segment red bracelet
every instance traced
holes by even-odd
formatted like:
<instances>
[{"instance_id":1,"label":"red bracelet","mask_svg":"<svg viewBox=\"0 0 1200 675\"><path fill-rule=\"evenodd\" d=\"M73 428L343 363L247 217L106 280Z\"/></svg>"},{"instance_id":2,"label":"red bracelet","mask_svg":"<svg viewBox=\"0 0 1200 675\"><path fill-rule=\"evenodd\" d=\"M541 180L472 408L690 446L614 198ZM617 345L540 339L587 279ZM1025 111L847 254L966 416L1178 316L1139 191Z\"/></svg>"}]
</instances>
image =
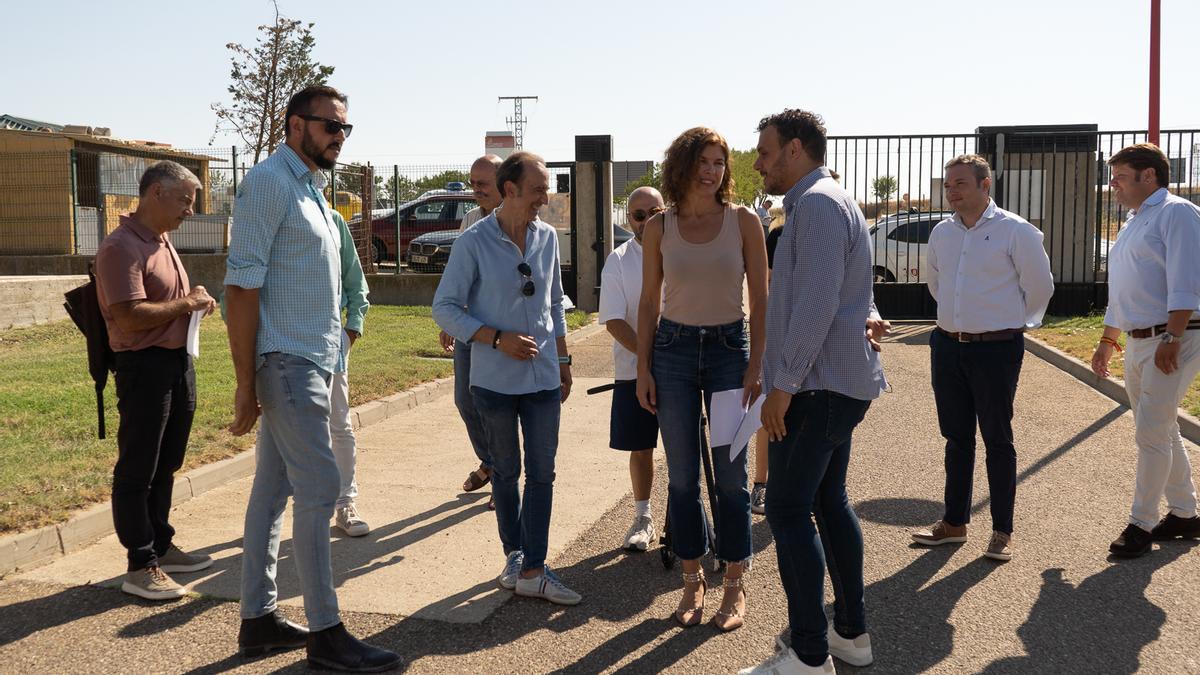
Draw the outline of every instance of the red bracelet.
<instances>
[{"instance_id":1,"label":"red bracelet","mask_svg":"<svg viewBox=\"0 0 1200 675\"><path fill-rule=\"evenodd\" d=\"M1115 348L1119 352L1123 352L1123 348L1115 339L1103 336L1099 339L1101 344L1108 344Z\"/></svg>"}]
</instances>

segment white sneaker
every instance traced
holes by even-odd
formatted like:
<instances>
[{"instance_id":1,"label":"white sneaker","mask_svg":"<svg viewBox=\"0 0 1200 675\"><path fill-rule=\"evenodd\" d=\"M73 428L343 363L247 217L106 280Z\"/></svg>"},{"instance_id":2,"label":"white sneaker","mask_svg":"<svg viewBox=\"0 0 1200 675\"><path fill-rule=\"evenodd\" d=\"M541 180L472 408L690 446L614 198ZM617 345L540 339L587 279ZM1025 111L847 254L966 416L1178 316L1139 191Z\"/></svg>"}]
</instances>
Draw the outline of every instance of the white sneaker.
<instances>
[{"instance_id":1,"label":"white sneaker","mask_svg":"<svg viewBox=\"0 0 1200 675\"><path fill-rule=\"evenodd\" d=\"M577 605L583 598L577 593L566 587L551 571L548 566L544 566L542 575L530 578L518 578L515 589L515 594L526 597L541 598L560 605Z\"/></svg>"},{"instance_id":2,"label":"white sneaker","mask_svg":"<svg viewBox=\"0 0 1200 675\"><path fill-rule=\"evenodd\" d=\"M777 638L776 642L779 649L775 655L756 666L740 670L738 675L832 675L836 673L833 661L830 655L820 667L809 666L799 659L793 650L785 645Z\"/></svg>"},{"instance_id":3,"label":"white sneaker","mask_svg":"<svg viewBox=\"0 0 1200 675\"><path fill-rule=\"evenodd\" d=\"M827 633L828 648L830 655L848 664L859 667L869 666L873 661L873 656L869 634L865 633L852 640L844 638L838 634L830 622Z\"/></svg>"},{"instance_id":4,"label":"white sneaker","mask_svg":"<svg viewBox=\"0 0 1200 675\"><path fill-rule=\"evenodd\" d=\"M336 526L344 532L347 536L354 537L364 536L370 532L370 527L359 515L356 509L356 505L352 502L347 505L336 509Z\"/></svg>"},{"instance_id":5,"label":"white sneaker","mask_svg":"<svg viewBox=\"0 0 1200 675\"><path fill-rule=\"evenodd\" d=\"M149 600L173 600L187 596L187 590L173 580L157 566L154 566L128 572L121 587L123 592Z\"/></svg>"},{"instance_id":6,"label":"white sneaker","mask_svg":"<svg viewBox=\"0 0 1200 675\"><path fill-rule=\"evenodd\" d=\"M646 551L655 538L655 529L651 518L643 516L635 518L625 537L624 549L629 550Z\"/></svg>"},{"instance_id":7,"label":"white sneaker","mask_svg":"<svg viewBox=\"0 0 1200 675\"><path fill-rule=\"evenodd\" d=\"M499 586L506 590L511 590L515 589L523 563L523 552L519 550L514 550L507 557L506 562L501 574L498 579Z\"/></svg>"}]
</instances>

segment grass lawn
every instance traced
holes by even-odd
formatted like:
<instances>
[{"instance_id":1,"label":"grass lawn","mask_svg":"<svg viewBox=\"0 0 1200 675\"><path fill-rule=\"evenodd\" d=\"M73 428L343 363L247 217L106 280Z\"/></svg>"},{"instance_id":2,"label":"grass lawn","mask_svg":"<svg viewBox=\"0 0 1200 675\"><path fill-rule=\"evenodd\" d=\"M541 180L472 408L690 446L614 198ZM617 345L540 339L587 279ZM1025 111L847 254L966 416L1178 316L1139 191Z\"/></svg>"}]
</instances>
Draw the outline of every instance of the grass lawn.
<instances>
[{"instance_id":1,"label":"grass lawn","mask_svg":"<svg viewBox=\"0 0 1200 675\"><path fill-rule=\"evenodd\" d=\"M1088 364L1103 331L1103 315L1092 315L1083 317L1046 317L1042 327L1032 332L1034 336L1075 357ZM1181 406L1191 414L1200 417L1200 378L1192 383ZM1116 352L1110 365L1110 370L1116 378L1123 378L1123 353ZM1124 343L1126 337L1122 337L1117 340Z\"/></svg>"},{"instance_id":2,"label":"grass lawn","mask_svg":"<svg viewBox=\"0 0 1200 675\"><path fill-rule=\"evenodd\" d=\"M69 320L47 325L0 331L0 533L9 533L65 520L72 511L109 497L118 423L115 388L111 379L105 393L108 439L97 440L94 391L88 372L84 339ZM437 349L437 330L428 307L376 307L368 313L365 336L353 348L350 373L351 405L358 405L452 373L452 362ZM200 358L196 361L198 405L184 470L229 457L253 445L254 434L234 439L224 428L230 422L235 384L224 324L216 314L202 323ZM590 323L592 316L575 311L567 316L571 329Z\"/></svg>"}]
</instances>

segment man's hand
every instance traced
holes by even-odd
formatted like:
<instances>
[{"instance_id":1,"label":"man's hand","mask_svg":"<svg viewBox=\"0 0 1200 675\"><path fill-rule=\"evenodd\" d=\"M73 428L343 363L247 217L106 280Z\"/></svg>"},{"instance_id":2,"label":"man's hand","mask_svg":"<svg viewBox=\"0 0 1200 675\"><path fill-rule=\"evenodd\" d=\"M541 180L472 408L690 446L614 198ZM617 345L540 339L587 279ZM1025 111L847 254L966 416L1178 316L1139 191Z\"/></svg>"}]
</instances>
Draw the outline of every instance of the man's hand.
<instances>
[{"instance_id":1,"label":"man's hand","mask_svg":"<svg viewBox=\"0 0 1200 675\"><path fill-rule=\"evenodd\" d=\"M188 306L192 312L199 311L203 311L203 316L207 317L212 313L216 306L216 302L207 292L204 286L198 285L193 287L186 297L188 301Z\"/></svg>"},{"instance_id":2,"label":"man's hand","mask_svg":"<svg viewBox=\"0 0 1200 675\"><path fill-rule=\"evenodd\" d=\"M880 352L882 348L880 340L890 332L891 325L889 321L882 319L867 318L866 323L866 338L874 351Z\"/></svg>"},{"instance_id":3,"label":"man's hand","mask_svg":"<svg viewBox=\"0 0 1200 675\"><path fill-rule=\"evenodd\" d=\"M1097 345L1091 359L1091 369L1099 378L1106 378L1110 376L1109 364L1113 354L1113 347L1109 344L1101 342Z\"/></svg>"},{"instance_id":4,"label":"man's hand","mask_svg":"<svg viewBox=\"0 0 1200 675\"><path fill-rule=\"evenodd\" d=\"M502 332L500 340L497 348L512 358L522 361L526 361L531 360L539 354L536 343L532 337L511 332Z\"/></svg>"},{"instance_id":5,"label":"man's hand","mask_svg":"<svg viewBox=\"0 0 1200 675\"><path fill-rule=\"evenodd\" d=\"M455 339L444 331L440 331L439 336L439 343L445 353L452 353L454 350Z\"/></svg>"},{"instance_id":6,"label":"man's hand","mask_svg":"<svg viewBox=\"0 0 1200 675\"><path fill-rule=\"evenodd\" d=\"M785 416L791 404L793 395L778 389L774 389L768 394L761 410L761 420L764 428L767 432L770 440L777 442L783 440L786 434Z\"/></svg>"},{"instance_id":7,"label":"man's hand","mask_svg":"<svg viewBox=\"0 0 1200 675\"><path fill-rule=\"evenodd\" d=\"M573 381L570 364L560 364L560 375L561 397L560 402L565 402L570 394Z\"/></svg>"},{"instance_id":8,"label":"man's hand","mask_svg":"<svg viewBox=\"0 0 1200 675\"><path fill-rule=\"evenodd\" d=\"M357 339L360 337L360 334L356 331L349 329L345 329L346 334L348 339L349 346L352 347Z\"/></svg>"},{"instance_id":9,"label":"man's hand","mask_svg":"<svg viewBox=\"0 0 1200 675\"><path fill-rule=\"evenodd\" d=\"M1163 373L1168 375L1178 370L1178 356L1180 351L1181 343L1177 341L1172 343L1160 343L1156 350L1154 359L1156 367Z\"/></svg>"},{"instance_id":10,"label":"man's hand","mask_svg":"<svg viewBox=\"0 0 1200 675\"><path fill-rule=\"evenodd\" d=\"M234 422L227 428L233 436L240 436L245 434L254 429L257 418L261 413L261 409L258 403L253 382L246 385L239 384L235 392L234 411Z\"/></svg>"}]
</instances>

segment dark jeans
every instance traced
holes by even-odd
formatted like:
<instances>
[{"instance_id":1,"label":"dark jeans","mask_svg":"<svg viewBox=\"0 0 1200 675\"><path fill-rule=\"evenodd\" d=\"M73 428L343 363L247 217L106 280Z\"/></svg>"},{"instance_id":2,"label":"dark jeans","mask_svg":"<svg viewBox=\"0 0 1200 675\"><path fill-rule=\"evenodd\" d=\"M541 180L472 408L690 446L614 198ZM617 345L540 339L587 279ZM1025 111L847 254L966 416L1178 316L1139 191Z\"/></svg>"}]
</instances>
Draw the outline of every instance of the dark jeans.
<instances>
[{"instance_id":1,"label":"dark jeans","mask_svg":"<svg viewBox=\"0 0 1200 675\"><path fill-rule=\"evenodd\" d=\"M775 541L780 574L787 599L793 650L800 656L823 660L828 653L827 620L824 610L824 575L827 566L835 598L834 628L851 636L865 632L863 565L863 540L858 520L850 505L845 485L853 430L862 420L871 403L825 391L805 391L794 396L785 418L786 437L769 445L766 515Z\"/></svg>"},{"instance_id":2,"label":"dark jeans","mask_svg":"<svg viewBox=\"0 0 1200 675\"><path fill-rule=\"evenodd\" d=\"M523 570L542 570L546 557L553 496L553 488L561 409L561 388L517 395L503 394L480 387L471 387L475 403L486 430L493 463L492 483L499 533L505 555L520 549L524 554ZM517 484L521 474L522 454L519 432L523 433L525 478L523 495L519 493Z\"/></svg>"},{"instance_id":3,"label":"dark jeans","mask_svg":"<svg viewBox=\"0 0 1200 675\"><path fill-rule=\"evenodd\" d=\"M1018 333L1013 339L993 342L961 343L935 330L930 337L932 381L941 435L945 438L945 522L957 526L970 522L976 441L976 421L985 444L992 524L993 530L1012 534L1016 483L1016 458L1012 430L1013 406L1024 354L1024 337Z\"/></svg>"},{"instance_id":4,"label":"dark jeans","mask_svg":"<svg viewBox=\"0 0 1200 675\"><path fill-rule=\"evenodd\" d=\"M153 348L116 353L115 381L120 419L117 441L119 456L113 472L112 504L114 527L120 542L127 550L129 571L138 570L153 564L170 546L175 532L168 522L175 473L182 465L195 410L195 374L191 358L184 349Z\"/></svg>"},{"instance_id":5,"label":"dark jeans","mask_svg":"<svg viewBox=\"0 0 1200 675\"><path fill-rule=\"evenodd\" d=\"M465 425L470 443L482 466L492 469L492 462L487 443L486 431L470 390L471 351L472 343L456 340L453 354L454 372L454 398L456 406Z\"/></svg>"}]
</instances>

